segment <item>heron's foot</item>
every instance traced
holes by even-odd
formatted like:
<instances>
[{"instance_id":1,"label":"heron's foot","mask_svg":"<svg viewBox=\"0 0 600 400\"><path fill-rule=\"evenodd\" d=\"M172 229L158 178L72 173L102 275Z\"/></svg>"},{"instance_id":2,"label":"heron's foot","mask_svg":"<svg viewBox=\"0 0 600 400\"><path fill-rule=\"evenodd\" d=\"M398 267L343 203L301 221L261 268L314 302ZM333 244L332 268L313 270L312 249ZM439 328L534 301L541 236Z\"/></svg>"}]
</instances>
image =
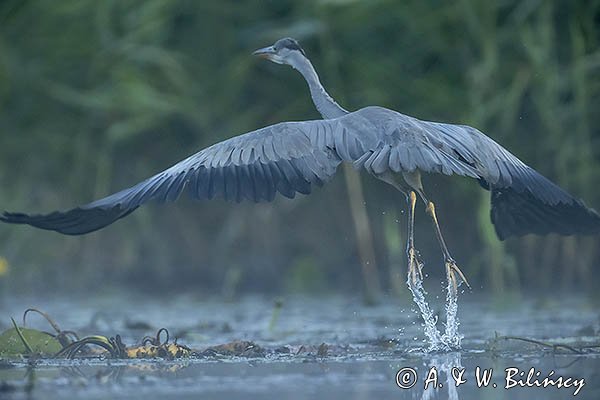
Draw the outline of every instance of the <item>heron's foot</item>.
<instances>
[{"instance_id":1,"label":"heron's foot","mask_svg":"<svg viewBox=\"0 0 600 400\"><path fill-rule=\"evenodd\" d=\"M423 277L422 273L423 263L418 259L416 251L414 247L410 247L407 252L408 258L408 277L409 281L414 285L416 285L418 281L423 281Z\"/></svg>"},{"instance_id":2,"label":"heron's foot","mask_svg":"<svg viewBox=\"0 0 600 400\"><path fill-rule=\"evenodd\" d=\"M452 258L446 259L446 263L447 276L449 281L452 285L454 292L456 293L458 288L463 281L470 290L471 287L467 280L465 276Z\"/></svg>"}]
</instances>

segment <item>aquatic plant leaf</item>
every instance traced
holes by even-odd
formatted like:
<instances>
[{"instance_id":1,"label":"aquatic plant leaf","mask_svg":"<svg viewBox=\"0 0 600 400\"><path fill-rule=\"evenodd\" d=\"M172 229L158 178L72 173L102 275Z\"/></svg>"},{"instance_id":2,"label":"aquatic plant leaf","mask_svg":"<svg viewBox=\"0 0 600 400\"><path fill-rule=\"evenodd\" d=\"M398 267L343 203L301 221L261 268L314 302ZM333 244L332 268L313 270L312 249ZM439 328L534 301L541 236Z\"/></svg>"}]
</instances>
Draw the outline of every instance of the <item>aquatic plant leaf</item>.
<instances>
[{"instance_id":1,"label":"aquatic plant leaf","mask_svg":"<svg viewBox=\"0 0 600 400\"><path fill-rule=\"evenodd\" d=\"M62 349L60 342L53 336L47 333L33 329L21 327L17 329L13 327L4 331L0 336L0 357L14 357L31 355L31 352L37 355L54 355ZM23 336L32 351L30 352L20 335Z\"/></svg>"}]
</instances>

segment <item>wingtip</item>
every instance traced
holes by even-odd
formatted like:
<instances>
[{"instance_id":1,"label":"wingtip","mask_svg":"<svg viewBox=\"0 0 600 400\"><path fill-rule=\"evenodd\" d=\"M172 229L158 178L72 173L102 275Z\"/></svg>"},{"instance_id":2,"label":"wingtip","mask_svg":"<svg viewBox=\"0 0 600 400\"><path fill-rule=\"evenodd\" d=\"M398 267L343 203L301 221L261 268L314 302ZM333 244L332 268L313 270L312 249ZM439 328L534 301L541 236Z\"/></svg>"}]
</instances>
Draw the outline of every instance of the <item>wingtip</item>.
<instances>
[{"instance_id":1,"label":"wingtip","mask_svg":"<svg viewBox=\"0 0 600 400\"><path fill-rule=\"evenodd\" d=\"M512 236L518 237L528 234L544 235L554 233L565 236L576 235L595 235L600 234L600 216L596 210L586 207L581 200L573 199L568 203L549 204L536 198L529 192L518 192L509 188L500 190L496 189L492 191L492 205L490 214L498 238L503 241Z\"/></svg>"},{"instance_id":2,"label":"wingtip","mask_svg":"<svg viewBox=\"0 0 600 400\"><path fill-rule=\"evenodd\" d=\"M4 210L0 216L0 221L8 223L13 223L18 222L19 218L21 218L27 214L20 213L16 213L5 211Z\"/></svg>"},{"instance_id":3,"label":"wingtip","mask_svg":"<svg viewBox=\"0 0 600 400\"><path fill-rule=\"evenodd\" d=\"M0 215L0 221L5 222L9 222L9 220L11 213L7 212L8 211L3 211Z\"/></svg>"}]
</instances>

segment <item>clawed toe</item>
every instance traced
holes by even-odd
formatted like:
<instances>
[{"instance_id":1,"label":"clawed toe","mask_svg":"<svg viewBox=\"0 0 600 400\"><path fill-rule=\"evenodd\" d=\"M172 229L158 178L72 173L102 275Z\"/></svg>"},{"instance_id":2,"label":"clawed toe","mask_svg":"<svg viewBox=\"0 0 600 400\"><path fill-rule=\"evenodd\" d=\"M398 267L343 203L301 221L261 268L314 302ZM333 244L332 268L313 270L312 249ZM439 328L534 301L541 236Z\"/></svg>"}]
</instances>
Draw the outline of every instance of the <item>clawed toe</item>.
<instances>
[{"instance_id":1,"label":"clawed toe","mask_svg":"<svg viewBox=\"0 0 600 400\"><path fill-rule=\"evenodd\" d=\"M423 263L419 261L416 251L413 247L408 250L408 277L410 281L413 285L417 284L418 280L422 282L423 278L422 270L423 266Z\"/></svg>"},{"instance_id":2,"label":"clawed toe","mask_svg":"<svg viewBox=\"0 0 600 400\"><path fill-rule=\"evenodd\" d=\"M463 281L470 290L471 287L467 280L465 276L457 265L453 259L448 259L446 262L447 274L448 278L452 284L455 292ZM457 276L455 276L458 275L458 279Z\"/></svg>"}]
</instances>

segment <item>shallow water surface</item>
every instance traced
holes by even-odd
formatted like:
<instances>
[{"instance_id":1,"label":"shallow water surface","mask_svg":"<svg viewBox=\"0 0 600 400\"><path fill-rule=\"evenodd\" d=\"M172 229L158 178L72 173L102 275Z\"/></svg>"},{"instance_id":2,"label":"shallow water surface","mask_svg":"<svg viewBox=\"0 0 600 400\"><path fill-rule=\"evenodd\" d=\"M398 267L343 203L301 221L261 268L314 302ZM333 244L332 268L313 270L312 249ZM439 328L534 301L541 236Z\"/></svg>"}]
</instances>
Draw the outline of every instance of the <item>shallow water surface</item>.
<instances>
[{"instance_id":1,"label":"shallow water surface","mask_svg":"<svg viewBox=\"0 0 600 400\"><path fill-rule=\"evenodd\" d=\"M12 316L18 319L26 307L36 306L50 314L64 329L74 330L83 335L98 334L113 336L118 333L128 345L137 344L144 335L154 335L159 328L166 327L179 342L201 352L198 357L182 360L111 360L107 359L39 360L33 368L25 361L6 360L0 366L1 398L74 398L91 399L114 398L196 398L200 395L212 398L315 398L371 399L375 398L450 399L562 399L571 398L582 378L584 382L576 398L600 399L600 358L598 346L599 313L583 299L562 299L558 302L521 301L517 305L500 310L472 295L461 296L459 314L463 339L461 351L446 353L427 353L420 317L410 303L387 297L377 306L365 306L359 300L345 297L293 297L281 299L281 308L274 306L279 300L267 297L244 297L235 301L209 300L189 296L169 297L138 297L120 294L84 300L36 298L12 299L2 304L1 328L6 329ZM569 388L505 387L507 368L515 368L510 384L526 380L527 373L533 368L531 381L572 377ZM255 347L241 355L229 356L202 352L205 348L238 340L254 342ZM532 338L543 342L560 343L575 347L554 349L517 340L493 339L498 335ZM477 368L494 371L487 387L477 388L475 375ZM29 325L46 330L50 329L40 318L32 315ZM464 383L455 387L462 369ZM403 390L396 383L397 377L401 385L412 386ZM428 377L429 389L423 390Z\"/></svg>"}]
</instances>

